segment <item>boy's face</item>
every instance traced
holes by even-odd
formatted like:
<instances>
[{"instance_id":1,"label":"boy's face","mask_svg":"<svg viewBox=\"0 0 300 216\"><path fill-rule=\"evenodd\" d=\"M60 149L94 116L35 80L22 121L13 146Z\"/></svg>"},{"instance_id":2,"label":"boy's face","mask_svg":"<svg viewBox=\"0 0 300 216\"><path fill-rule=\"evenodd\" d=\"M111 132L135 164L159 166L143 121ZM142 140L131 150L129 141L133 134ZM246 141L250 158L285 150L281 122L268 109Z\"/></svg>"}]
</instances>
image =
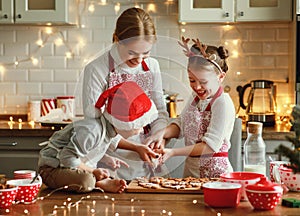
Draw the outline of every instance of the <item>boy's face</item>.
<instances>
[{"instance_id":1,"label":"boy's face","mask_svg":"<svg viewBox=\"0 0 300 216\"><path fill-rule=\"evenodd\" d=\"M148 57L149 57L151 49L153 44L143 39L138 39L140 40L135 40L129 41L125 43L119 43L118 50L121 58L129 67L133 68L138 66L142 61L144 59Z\"/></svg>"},{"instance_id":2,"label":"boy's face","mask_svg":"<svg viewBox=\"0 0 300 216\"><path fill-rule=\"evenodd\" d=\"M138 134L141 133L141 132L143 128L139 128L141 129L137 129L127 130L129 131L125 130L122 130L116 129L117 133L121 135L122 137L126 139L130 137Z\"/></svg>"},{"instance_id":3,"label":"boy's face","mask_svg":"<svg viewBox=\"0 0 300 216\"><path fill-rule=\"evenodd\" d=\"M202 70L193 70L189 68L188 70L188 74L190 83L190 85L193 90L201 100L204 100L211 97L215 95L222 82L225 75L225 73L217 75L216 73L212 71Z\"/></svg>"}]
</instances>

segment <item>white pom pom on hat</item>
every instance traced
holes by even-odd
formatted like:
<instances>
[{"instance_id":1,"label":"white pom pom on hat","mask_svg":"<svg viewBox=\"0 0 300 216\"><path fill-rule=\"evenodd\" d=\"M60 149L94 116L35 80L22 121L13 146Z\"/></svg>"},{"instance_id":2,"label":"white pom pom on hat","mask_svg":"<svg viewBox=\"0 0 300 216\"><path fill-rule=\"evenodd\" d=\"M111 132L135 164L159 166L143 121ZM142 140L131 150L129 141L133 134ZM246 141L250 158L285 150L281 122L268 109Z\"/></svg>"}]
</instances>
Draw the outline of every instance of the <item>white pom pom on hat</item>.
<instances>
[{"instance_id":1,"label":"white pom pom on hat","mask_svg":"<svg viewBox=\"0 0 300 216\"><path fill-rule=\"evenodd\" d=\"M96 108L100 109L105 104L107 105L103 114L108 121L115 127L120 130L126 130L139 129L145 126L153 121L158 118L158 113L157 109L155 105L138 85L136 82L131 81L127 81L119 84L103 92L98 99L95 105Z\"/></svg>"}]
</instances>

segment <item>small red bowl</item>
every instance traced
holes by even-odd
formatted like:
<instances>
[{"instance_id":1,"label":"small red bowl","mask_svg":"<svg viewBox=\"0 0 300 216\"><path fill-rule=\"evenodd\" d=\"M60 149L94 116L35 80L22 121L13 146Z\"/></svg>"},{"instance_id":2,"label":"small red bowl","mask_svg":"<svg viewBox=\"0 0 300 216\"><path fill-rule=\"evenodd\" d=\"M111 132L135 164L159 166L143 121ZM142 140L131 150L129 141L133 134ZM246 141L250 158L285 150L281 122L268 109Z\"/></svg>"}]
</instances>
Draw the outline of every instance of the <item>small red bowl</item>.
<instances>
[{"instance_id":1,"label":"small red bowl","mask_svg":"<svg viewBox=\"0 0 300 216\"><path fill-rule=\"evenodd\" d=\"M241 193L241 200L243 201L248 201L245 189L246 186L249 185L254 184L259 181L261 177L264 177L264 175L262 174L251 172L229 172L231 173L227 173L221 174L220 179L221 177L221 181L234 183L238 183L242 185L240 193Z\"/></svg>"},{"instance_id":2,"label":"small red bowl","mask_svg":"<svg viewBox=\"0 0 300 216\"><path fill-rule=\"evenodd\" d=\"M0 208L4 208L5 209L10 207L15 199L18 191L18 187L12 187L14 188L4 189L0 189Z\"/></svg>"},{"instance_id":3,"label":"small red bowl","mask_svg":"<svg viewBox=\"0 0 300 216\"><path fill-rule=\"evenodd\" d=\"M204 201L207 205L208 205L212 207L235 207L239 205L240 201L240 195L241 185L236 183L222 182L208 182L204 184L203 183Z\"/></svg>"},{"instance_id":4,"label":"small red bowl","mask_svg":"<svg viewBox=\"0 0 300 216\"><path fill-rule=\"evenodd\" d=\"M31 179L16 179L7 181L7 184L15 186L18 186L18 192L16 197L16 201L19 201L26 204L30 204L30 203L34 202L37 195L42 184L42 181L40 176L38 176L38 177L33 183L29 183L33 180Z\"/></svg>"}]
</instances>

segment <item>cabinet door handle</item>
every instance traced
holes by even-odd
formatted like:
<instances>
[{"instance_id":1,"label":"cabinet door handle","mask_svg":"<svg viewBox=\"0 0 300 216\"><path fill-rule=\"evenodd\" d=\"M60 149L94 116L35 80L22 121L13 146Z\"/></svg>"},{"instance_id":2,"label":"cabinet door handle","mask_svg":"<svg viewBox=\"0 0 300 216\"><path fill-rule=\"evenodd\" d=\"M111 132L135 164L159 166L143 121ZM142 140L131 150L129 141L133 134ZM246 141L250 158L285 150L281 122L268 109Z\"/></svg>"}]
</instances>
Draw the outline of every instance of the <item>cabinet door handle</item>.
<instances>
[{"instance_id":1,"label":"cabinet door handle","mask_svg":"<svg viewBox=\"0 0 300 216\"><path fill-rule=\"evenodd\" d=\"M15 142L11 142L13 143L0 143L0 146L15 146L19 143Z\"/></svg>"},{"instance_id":2,"label":"cabinet door handle","mask_svg":"<svg viewBox=\"0 0 300 216\"><path fill-rule=\"evenodd\" d=\"M4 19L8 19L8 15L6 14L4 14L3 17Z\"/></svg>"},{"instance_id":3,"label":"cabinet door handle","mask_svg":"<svg viewBox=\"0 0 300 216\"><path fill-rule=\"evenodd\" d=\"M244 12L242 10L240 13L240 16L244 16Z\"/></svg>"},{"instance_id":4,"label":"cabinet door handle","mask_svg":"<svg viewBox=\"0 0 300 216\"><path fill-rule=\"evenodd\" d=\"M21 14L18 14L17 17L19 19L23 18L22 17Z\"/></svg>"},{"instance_id":5,"label":"cabinet door handle","mask_svg":"<svg viewBox=\"0 0 300 216\"><path fill-rule=\"evenodd\" d=\"M229 13L227 11L224 15L225 17L229 17Z\"/></svg>"}]
</instances>

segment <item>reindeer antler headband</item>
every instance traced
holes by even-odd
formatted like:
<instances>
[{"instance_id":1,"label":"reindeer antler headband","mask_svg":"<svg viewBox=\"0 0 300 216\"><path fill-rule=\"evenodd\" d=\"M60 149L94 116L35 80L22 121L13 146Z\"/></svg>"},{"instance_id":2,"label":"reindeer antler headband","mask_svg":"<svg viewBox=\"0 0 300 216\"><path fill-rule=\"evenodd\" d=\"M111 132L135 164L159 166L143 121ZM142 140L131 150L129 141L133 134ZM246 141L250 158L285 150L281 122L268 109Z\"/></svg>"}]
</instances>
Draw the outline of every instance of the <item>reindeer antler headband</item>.
<instances>
[{"instance_id":1,"label":"reindeer antler headband","mask_svg":"<svg viewBox=\"0 0 300 216\"><path fill-rule=\"evenodd\" d=\"M215 61L217 57L215 54L211 54L206 53L207 46L201 42L200 41L197 37L197 39L192 39L192 40L199 49L201 54L201 55L196 54L193 52L191 50L188 45L188 43L190 40L190 38L186 38L182 37L182 42L178 41L179 45L184 48L183 53L188 57L197 56L201 57L205 59L211 63L215 66L216 66L218 70L222 73L223 72L221 68Z\"/></svg>"}]
</instances>

